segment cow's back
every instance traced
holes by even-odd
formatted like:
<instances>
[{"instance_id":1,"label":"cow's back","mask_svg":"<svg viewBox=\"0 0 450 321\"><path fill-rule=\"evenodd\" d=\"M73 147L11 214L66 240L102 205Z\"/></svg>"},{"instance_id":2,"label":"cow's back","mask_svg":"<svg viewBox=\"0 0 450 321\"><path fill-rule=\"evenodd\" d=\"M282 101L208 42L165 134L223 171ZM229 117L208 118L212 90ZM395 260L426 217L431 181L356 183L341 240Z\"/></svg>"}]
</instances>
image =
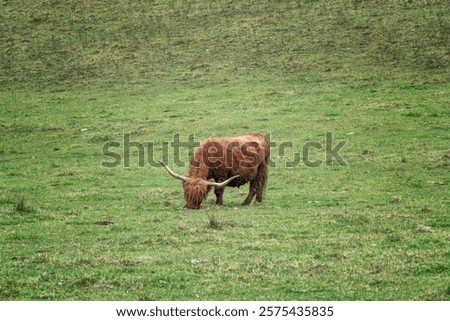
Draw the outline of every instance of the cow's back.
<instances>
[{"instance_id":1,"label":"cow's back","mask_svg":"<svg viewBox=\"0 0 450 321\"><path fill-rule=\"evenodd\" d=\"M270 152L270 147L269 143L263 134L257 133L235 137L215 138L210 138L201 143L197 149L191 162L190 169L190 176L208 179L212 178L216 181L223 181L232 176L236 175L240 175L240 177L232 181L229 186L239 186L254 179L258 173L258 169L262 166L267 166L267 162Z\"/></svg>"}]
</instances>

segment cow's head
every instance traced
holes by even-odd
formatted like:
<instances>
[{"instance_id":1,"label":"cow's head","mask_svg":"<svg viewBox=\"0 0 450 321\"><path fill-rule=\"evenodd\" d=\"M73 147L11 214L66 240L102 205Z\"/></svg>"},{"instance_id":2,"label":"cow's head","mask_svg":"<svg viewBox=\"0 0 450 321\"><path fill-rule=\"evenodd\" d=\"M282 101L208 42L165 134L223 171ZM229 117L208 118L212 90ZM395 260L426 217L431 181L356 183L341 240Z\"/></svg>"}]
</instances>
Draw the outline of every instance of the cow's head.
<instances>
[{"instance_id":1,"label":"cow's head","mask_svg":"<svg viewBox=\"0 0 450 321\"><path fill-rule=\"evenodd\" d=\"M212 179L208 180L180 175L171 170L169 166L160 161L159 163L165 167L165 168L172 177L182 180L182 181L186 203L185 208L192 209L199 209L201 204L206 197L208 193L212 187L223 187L236 178L240 175L236 175L228 179L223 182L217 183Z\"/></svg>"}]
</instances>

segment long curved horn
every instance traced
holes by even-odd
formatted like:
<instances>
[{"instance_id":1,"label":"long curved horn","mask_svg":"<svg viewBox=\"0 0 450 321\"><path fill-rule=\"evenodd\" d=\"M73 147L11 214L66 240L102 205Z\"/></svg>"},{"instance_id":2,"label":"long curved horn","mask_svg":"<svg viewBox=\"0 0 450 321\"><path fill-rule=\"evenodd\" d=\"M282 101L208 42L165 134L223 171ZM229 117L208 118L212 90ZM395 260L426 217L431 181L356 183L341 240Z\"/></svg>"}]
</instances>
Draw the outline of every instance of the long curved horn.
<instances>
[{"instance_id":1,"label":"long curved horn","mask_svg":"<svg viewBox=\"0 0 450 321\"><path fill-rule=\"evenodd\" d=\"M161 161L157 161L162 165L163 165L170 175L174 177L175 178L185 181L189 180L188 179L187 177L180 175L176 173L167 165Z\"/></svg>"},{"instance_id":2,"label":"long curved horn","mask_svg":"<svg viewBox=\"0 0 450 321\"><path fill-rule=\"evenodd\" d=\"M234 179L240 176L241 175L236 175L228 179L223 182L219 183L215 182L211 182L207 181L206 184L209 186L219 187L223 187L225 186Z\"/></svg>"}]
</instances>

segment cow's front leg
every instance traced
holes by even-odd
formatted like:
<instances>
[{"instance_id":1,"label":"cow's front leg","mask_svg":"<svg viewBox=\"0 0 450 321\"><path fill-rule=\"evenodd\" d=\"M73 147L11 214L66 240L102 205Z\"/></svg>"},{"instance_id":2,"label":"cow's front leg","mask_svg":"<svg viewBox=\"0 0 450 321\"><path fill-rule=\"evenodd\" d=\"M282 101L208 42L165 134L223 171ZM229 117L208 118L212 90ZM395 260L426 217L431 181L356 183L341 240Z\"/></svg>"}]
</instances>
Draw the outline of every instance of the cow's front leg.
<instances>
[{"instance_id":1,"label":"cow's front leg","mask_svg":"<svg viewBox=\"0 0 450 321\"><path fill-rule=\"evenodd\" d=\"M223 203L223 196L224 188L220 188L216 187L215 188L214 192L216 196L216 205L222 205Z\"/></svg>"}]
</instances>

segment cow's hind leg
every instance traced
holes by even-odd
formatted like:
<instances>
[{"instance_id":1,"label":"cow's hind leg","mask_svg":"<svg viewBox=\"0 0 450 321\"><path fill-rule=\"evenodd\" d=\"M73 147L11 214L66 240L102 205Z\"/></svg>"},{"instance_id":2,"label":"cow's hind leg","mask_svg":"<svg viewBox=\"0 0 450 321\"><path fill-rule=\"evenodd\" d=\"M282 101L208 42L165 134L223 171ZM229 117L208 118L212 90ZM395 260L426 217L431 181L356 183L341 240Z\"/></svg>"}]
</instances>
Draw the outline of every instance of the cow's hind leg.
<instances>
[{"instance_id":1,"label":"cow's hind leg","mask_svg":"<svg viewBox=\"0 0 450 321\"><path fill-rule=\"evenodd\" d=\"M223 203L223 196L224 188L220 188L216 187L215 188L214 192L216 196L216 205L222 205Z\"/></svg>"},{"instance_id":2,"label":"cow's hind leg","mask_svg":"<svg viewBox=\"0 0 450 321\"><path fill-rule=\"evenodd\" d=\"M258 202L262 202L263 198L263 192L264 194L265 187L267 180L267 166L266 164L262 164L259 168L258 174L256 180L256 201Z\"/></svg>"},{"instance_id":3,"label":"cow's hind leg","mask_svg":"<svg viewBox=\"0 0 450 321\"><path fill-rule=\"evenodd\" d=\"M253 181L250 182L250 186L249 193L242 205L249 205L252 201L255 195L256 195L256 201L258 202L262 202L264 190L267 179L267 166L264 164L259 167L258 173L256 177Z\"/></svg>"},{"instance_id":4,"label":"cow's hind leg","mask_svg":"<svg viewBox=\"0 0 450 321\"><path fill-rule=\"evenodd\" d=\"M256 190L256 201L258 202L262 202L263 198L264 188L264 182L258 181L257 182L255 185L257 185Z\"/></svg>"},{"instance_id":5,"label":"cow's hind leg","mask_svg":"<svg viewBox=\"0 0 450 321\"><path fill-rule=\"evenodd\" d=\"M256 193L256 180L250 182L250 184L249 193L247 197L242 204L243 206L248 205L251 203Z\"/></svg>"},{"instance_id":6,"label":"cow's hind leg","mask_svg":"<svg viewBox=\"0 0 450 321\"><path fill-rule=\"evenodd\" d=\"M258 189L256 193L256 201L258 202L262 202L263 198L263 189Z\"/></svg>"}]
</instances>

